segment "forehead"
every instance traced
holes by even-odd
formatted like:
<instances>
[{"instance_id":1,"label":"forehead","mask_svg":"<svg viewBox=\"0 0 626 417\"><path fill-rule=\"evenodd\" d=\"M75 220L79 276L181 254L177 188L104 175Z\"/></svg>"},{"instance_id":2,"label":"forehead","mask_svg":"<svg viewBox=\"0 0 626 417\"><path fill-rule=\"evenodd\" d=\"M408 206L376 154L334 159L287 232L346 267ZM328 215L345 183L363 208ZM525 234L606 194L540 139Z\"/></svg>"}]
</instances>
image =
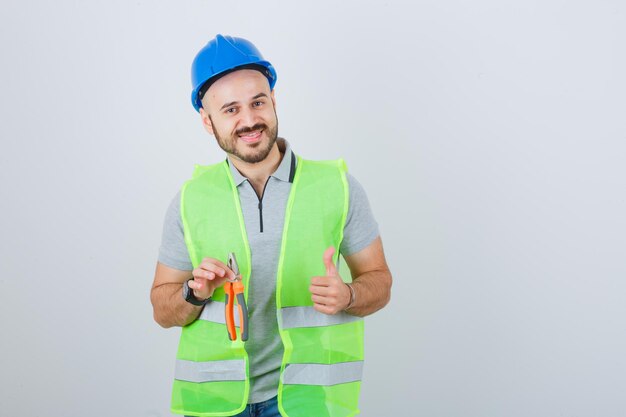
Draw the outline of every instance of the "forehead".
<instances>
[{"instance_id":1,"label":"forehead","mask_svg":"<svg viewBox=\"0 0 626 417\"><path fill-rule=\"evenodd\" d=\"M249 69L245 69L232 72L222 77L213 83L206 92L203 103L206 99L211 106L219 105L218 107L228 102L248 100L260 93L265 93L269 96L270 92L269 81L261 72Z\"/></svg>"}]
</instances>

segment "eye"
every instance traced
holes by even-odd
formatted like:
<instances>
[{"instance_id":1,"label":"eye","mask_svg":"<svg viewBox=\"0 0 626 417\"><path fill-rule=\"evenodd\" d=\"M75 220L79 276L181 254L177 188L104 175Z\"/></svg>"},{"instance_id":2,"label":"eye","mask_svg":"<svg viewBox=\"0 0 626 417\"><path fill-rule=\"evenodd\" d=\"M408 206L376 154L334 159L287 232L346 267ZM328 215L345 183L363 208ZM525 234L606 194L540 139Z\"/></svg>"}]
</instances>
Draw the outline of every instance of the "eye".
<instances>
[{"instance_id":1,"label":"eye","mask_svg":"<svg viewBox=\"0 0 626 417\"><path fill-rule=\"evenodd\" d=\"M258 107L264 104L264 102L262 101L257 101L253 103L253 105L254 107Z\"/></svg>"},{"instance_id":2,"label":"eye","mask_svg":"<svg viewBox=\"0 0 626 417\"><path fill-rule=\"evenodd\" d=\"M236 108L232 107L225 109L225 111L224 112L228 114L234 114L236 112Z\"/></svg>"}]
</instances>

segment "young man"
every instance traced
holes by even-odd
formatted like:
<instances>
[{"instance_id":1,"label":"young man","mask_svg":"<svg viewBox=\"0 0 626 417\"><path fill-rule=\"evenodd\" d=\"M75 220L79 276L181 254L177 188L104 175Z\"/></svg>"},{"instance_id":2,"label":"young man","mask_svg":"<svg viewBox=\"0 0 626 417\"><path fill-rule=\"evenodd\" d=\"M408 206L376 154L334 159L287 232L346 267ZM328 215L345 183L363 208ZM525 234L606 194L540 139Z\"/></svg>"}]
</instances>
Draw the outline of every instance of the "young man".
<instances>
[{"instance_id":1,"label":"young man","mask_svg":"<svg viewBox=\"0 0 626 417\"><path fill-rule=\"evenodd\" d=\"M206 167L197 167L193 177L182 188L168 209L151 297L155 320L163 327L182 326L172 398L172 413L194 416L225 415L274 417L279 416L333 417L357 415L363 355L363 318L388 304L392 279L384 257L380 235L362 187L347 171L342 160L317 162L296 157L287 141L279 137L274 90L276 71L251 42L244 39L219 35L200 50L192 65L192 104L200 114L203 125L227 154L226 161ZM225 294L224 286L239 277L245 293L237 302L247 305L226 320L225 313L234 296ZM349 269L338 273L339 257L338 248ZM238 329L227 326L234 318ZM228 258L235 253L236 267Z\"/></svg>"}]
</instances>

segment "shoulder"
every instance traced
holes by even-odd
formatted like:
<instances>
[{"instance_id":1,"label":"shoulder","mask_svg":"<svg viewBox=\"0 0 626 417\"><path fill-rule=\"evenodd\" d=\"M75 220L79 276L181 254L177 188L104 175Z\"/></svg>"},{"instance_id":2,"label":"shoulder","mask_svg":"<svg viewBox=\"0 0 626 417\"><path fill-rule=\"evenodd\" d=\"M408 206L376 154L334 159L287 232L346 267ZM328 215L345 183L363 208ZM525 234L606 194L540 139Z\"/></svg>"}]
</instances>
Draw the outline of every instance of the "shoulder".
<instances>
[{"instance_id":1,"label":"shoulder","mask_svg":"<svg viewBox=\"0 0 626 417\"><path fill-rule=\"evenodd\" d=\"M317 169L338 170L342 172L347 172L347 167L343 159L319 160L314 160L303 158L300 156L296 156L297 164L300 168Z\"/></svg>"},{"instance_id":2,"label":"shoulder","mask_svg":"<svg viewBox=\"0 0 626 417\"><path fill-rule=\"evenodd\" d=\"M180 198L183 203L183 208L187 202L196 202L200 199L211 198L223 198L224 195L232 193L232 176L230 173L230 168L226 161L206 166L196 165L192 177L181 186Z\"/></svg>"},{"instance_id":3,"label":"shoulder","mask_svg":"<svg viewBox=\"0 0 626 417\"><path fill-rule=\"evenodd\" d=\"M351 194L365 194L365 190L361 183L351 174L350 173L346 173L346 177L348 184L349 189Z\"/></svg>"},{"instance_id":4,"label":"shoulder","mask_svg":"<svg viewBox=\"0 0 626 417\"><path fill-rule=\"evenodd\" d=\"M175 218L180 216L180 205L181 193L182 189L179 189L175 195L172 199L167 210L166 218Z\"/></svg>"},{"instance_id":5,"label":"shoulder","mask_svg":"<svg viewBox=\"0 0 626 417\"><path fill-rule=\"evenodd\" d=\"M225 161L208 165L195 165L191 178L182 185L182 192L190 184L209 181L213 180L217 176L224 176L229 169L228 163Z\"/></svg>"}]
</instances>

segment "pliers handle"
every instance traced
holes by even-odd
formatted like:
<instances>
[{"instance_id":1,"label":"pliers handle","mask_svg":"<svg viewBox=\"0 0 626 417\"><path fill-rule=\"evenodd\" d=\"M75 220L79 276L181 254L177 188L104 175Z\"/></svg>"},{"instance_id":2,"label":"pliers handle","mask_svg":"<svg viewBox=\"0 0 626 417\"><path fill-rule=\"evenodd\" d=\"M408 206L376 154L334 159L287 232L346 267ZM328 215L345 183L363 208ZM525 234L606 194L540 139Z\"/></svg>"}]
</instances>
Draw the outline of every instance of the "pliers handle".
<instances>
[{"instance_id":1,"label":"pliers handle","mask_svg":"<svg viewBox=\"0 0 626 417\"><path fill-rule=\"evenodd\" d=\"M229 339L234 342L237 338L234 315L234 301L237 300L240 323L241 341L248 341L248 311L245 299L244 287L234 253L230 253L228 260L228 267L234 272L235 276L234 280L229 280L224 284L224 288L226 300L226 309L225 313L227 330L228 330Z\"/></svg>"}]
</instances>

